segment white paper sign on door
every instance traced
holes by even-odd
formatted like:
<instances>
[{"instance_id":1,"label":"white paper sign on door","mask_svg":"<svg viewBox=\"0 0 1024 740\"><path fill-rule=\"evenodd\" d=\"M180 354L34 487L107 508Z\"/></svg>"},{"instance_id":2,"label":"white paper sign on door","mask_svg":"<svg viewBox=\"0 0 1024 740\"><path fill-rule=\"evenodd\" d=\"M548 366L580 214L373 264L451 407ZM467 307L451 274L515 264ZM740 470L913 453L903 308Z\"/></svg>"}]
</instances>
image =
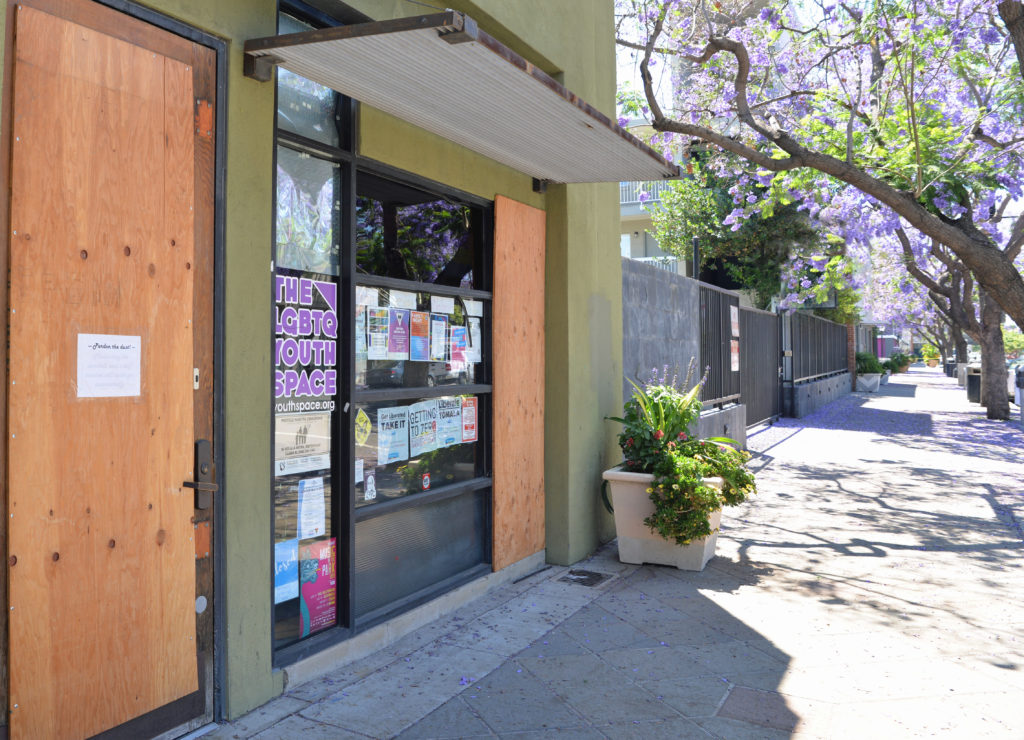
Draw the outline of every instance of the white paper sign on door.
<instances>
[{"instance_id":1,"label":"white paper sign on door","mask_svg":"<svg viewBox=\"0 0 1024 740\"><path fill-rule=\"evenodd\" d=\"M324 482L322 477L303 479L298 482L298 539L305 539L322 536L325 532L326 515Z\"/></svg>"},{"instance_id":2,"label":"white paper sign on door","mask_svg":"<svg viewBox=\"0 0 1024 740\"><path fill-rule=\"evenodd\" d=\"M120 397L136 397L141 395L141 337L122 335L77 334L77 396L81 398Z\"/></svg>"}]
</instances>

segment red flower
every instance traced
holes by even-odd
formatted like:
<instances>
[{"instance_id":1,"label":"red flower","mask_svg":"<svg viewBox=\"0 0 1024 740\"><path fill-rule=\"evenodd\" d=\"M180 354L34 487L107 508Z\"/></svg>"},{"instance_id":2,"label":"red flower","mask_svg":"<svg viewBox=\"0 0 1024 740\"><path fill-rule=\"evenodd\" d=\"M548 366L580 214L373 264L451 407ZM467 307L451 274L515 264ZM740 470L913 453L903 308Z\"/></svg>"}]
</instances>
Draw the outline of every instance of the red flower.
<instances>
[{"instance_id":1,"label":"red flower","mask_svg":"<svg viewBox=\"0 0 1024 740\"><path fill-rule=\"evenodd\" d=\"M688 439L688 437L686 433L681 431L678 435L677 438L684 441Z\"/></svg>"},{"instance_id":2,"label":"red flower","mask_svg":"<svg viewBox=\"0 0 1024 740\"><path fill-rule=\"evenodd\" d=\"M632 438L628 438L626 442L626 447L631 447L634 443L634 439Z\"/></svg>"},{"instance_id":3,"label":"red flower","mask_svg":"<svg viewBox=\"0 0 1024 740\"><path fill-rule=\"evenodd\" d=\"M661 440L665 435L663 431L659 429L657 430L656 430L654 434L654 438L657 440Z\"/></svg>"},{"instance_id":4,"label":"red flower","mask_svg":"<svg viewBox=\"0 0 1024 740\"><path fill-rule=\"evenodd\" d=\"M676 446L674 442L671 441L667 443L667 448L670 449L674 449L675 447Z\"/></svg>"}]
</instances>

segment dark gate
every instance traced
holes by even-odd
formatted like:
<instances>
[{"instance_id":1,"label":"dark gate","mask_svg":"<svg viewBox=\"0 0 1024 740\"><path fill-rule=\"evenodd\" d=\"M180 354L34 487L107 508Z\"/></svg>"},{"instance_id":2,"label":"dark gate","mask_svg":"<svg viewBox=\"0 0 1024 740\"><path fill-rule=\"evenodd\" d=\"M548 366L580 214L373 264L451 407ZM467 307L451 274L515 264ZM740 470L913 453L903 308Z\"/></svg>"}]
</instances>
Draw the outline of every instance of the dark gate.
<instances>
[{"instance_id":1,"label":"dark gate","mask_svg":"<svg viewBox=\"0 0 1024 740\"><path fill-rule=\"evenodd\" d=\"M742 306L740 310L740 392L742 401L746 406L746 423L748 427L781 416L781 356L779 315Z\"/></svg>"}]
</instances>

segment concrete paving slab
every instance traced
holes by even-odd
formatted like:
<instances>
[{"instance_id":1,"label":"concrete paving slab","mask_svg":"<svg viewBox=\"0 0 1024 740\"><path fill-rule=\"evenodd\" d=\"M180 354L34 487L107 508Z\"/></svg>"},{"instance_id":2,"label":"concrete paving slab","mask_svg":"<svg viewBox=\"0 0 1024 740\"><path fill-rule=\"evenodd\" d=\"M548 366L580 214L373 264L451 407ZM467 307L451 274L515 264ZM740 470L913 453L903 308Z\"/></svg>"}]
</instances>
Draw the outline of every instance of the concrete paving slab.
<instances>
[{"instance_id":1,"label":"concrete paving slab","mask_svg":"<svg viewBox=\"0 0 1024 740\"><path fill-rule=\"evenodd\" d=\"M446 740L460 738L494 737L491 730L460 697L455 697L397 736L398 740Z\"/></svg>"},{"instance_id":2,"label":"concrete paving slab","mask_svg":"<svg viewBox=\"0 0 1024 740\"><path fill-rule=\"evenodd\" d=\"M547 684L514 662L508 662L461 694L461 699L497 734L532 731L545 731L557 729L581 729L586 727L587 721L551 690Z\"/></svg>"}]
</instances>

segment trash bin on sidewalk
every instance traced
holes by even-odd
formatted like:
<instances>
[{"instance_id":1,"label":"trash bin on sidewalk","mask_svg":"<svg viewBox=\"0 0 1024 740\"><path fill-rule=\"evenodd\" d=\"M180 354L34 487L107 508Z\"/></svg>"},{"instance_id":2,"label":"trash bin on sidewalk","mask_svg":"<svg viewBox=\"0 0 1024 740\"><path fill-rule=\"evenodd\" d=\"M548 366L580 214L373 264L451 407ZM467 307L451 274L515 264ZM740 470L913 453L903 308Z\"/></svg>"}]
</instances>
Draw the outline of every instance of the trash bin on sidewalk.
<instances>
[{"instance_id":1,"label":"trash bin on sidewalk","mask_svg":"<svg viewBox=\"0 0 1024 740\"><path fill-rule=\"evenodd\" d=\"M969 366L967 370L966 384L968 401L972 403L981 403L981 399L982 375L980 367L973 366Z\"/></svg>"},{"instance_id":2,"label":"trash bin on sidewalk","mask_svg":"<svg viewBox=\"0 0 1024 740\"><path fill-rule=\"evenodd\" d=\"M955 377L957 364L955 360L947 360L944 364L944 370L947 377Z\"/></svg>"},{"instance_id":3,"label":"trash bin on sidewalk","mask_svg":"<svg viewBox=\"0 0 1024 740\"><path fill-rule=\"evenodd\" d=\"M1015 402L1017 405L1022 407L1022 419L1024 419L1024 366L1016 368L1015 373L1016 377L1015 382L1016 387L1015 392Z\"/></svg>"}]
</instances>

